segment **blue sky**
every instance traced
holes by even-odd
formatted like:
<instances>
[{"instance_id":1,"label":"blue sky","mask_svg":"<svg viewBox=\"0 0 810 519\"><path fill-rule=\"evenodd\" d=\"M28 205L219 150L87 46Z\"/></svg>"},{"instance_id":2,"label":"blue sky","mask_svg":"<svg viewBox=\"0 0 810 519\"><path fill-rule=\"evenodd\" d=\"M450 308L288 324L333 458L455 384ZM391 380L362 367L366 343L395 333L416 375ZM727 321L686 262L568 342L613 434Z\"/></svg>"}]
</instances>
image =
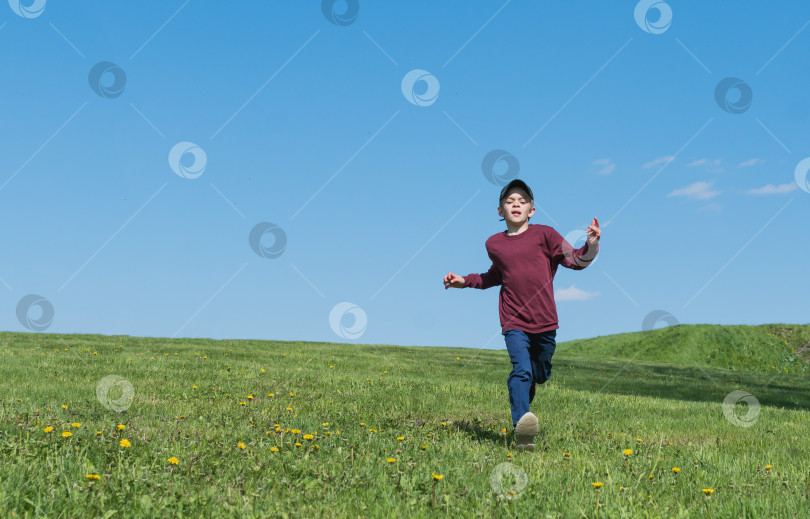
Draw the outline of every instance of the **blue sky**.
<instances>
[{"instance_id":1,"label":"blue sky","mask_svg":"<svg viewBox=\"0 0 810 519\"><path fill-rule=\"evenodd\" d=\"M583 272L559 268L555 281L560 325L557 341L641 330L649 312L664 310L680 323L808 323L807 222L810 195L802 160L810 156L810 102L807 95L810 5L798 1L742 8L731 3L645 2L637 23L637 2L367 2L352 3L249 1L231 5L197 0L160 2L12 1L0 7L0 41L4 45L0 105L6 130L0 146L0 206L5 253L0 258L0 326L3 330L175 337L245 338L503 348L497 312L498 290L444 290L441 279L449 271L462 275L489 269L485 238L504 229L496 213L499 184L516 175L531 185L539 208L533 220L574 238L597 216L604 230L598 260ZM495 149L516 158L519 171L500 161L487 179L481 163Z\"/></svg>"}]
</instances>

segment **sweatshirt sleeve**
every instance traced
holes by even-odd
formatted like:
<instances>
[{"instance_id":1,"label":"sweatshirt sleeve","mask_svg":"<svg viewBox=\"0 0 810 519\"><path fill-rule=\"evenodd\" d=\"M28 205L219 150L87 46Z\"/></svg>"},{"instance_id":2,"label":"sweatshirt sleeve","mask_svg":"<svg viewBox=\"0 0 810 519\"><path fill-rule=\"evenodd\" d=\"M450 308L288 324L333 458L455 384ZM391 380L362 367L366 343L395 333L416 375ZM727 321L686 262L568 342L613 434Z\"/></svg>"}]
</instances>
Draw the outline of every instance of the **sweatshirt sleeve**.
<instances>
[{"instance_id":1,"label":"sweatshirt sleeve","mask_svg":"<svg viewBox=\"0 0 810 519\"><path fill-rule=\"evenodd\" d=\"M494 263L486 273L480 274L469 274L464 277L465 281L465 288L470 287L480 289L485 289L502 284L502 273Z\"/></svg>"},{"instance_id":2,"label":"sweatshirt sleeve","mask_svg":"<svg viewBox=\"0 0 810 519\"><path fill-rule=\"evenodd\" d=\"M573 270L581 270L589 266L595 258L599 250L599 245L598 241L592 247L587 241L581 248L576 249L558 232L549 226L549 230L546 234L546 242L551 260L554 264L558 264Z\"/></svg>"}]
</instances>

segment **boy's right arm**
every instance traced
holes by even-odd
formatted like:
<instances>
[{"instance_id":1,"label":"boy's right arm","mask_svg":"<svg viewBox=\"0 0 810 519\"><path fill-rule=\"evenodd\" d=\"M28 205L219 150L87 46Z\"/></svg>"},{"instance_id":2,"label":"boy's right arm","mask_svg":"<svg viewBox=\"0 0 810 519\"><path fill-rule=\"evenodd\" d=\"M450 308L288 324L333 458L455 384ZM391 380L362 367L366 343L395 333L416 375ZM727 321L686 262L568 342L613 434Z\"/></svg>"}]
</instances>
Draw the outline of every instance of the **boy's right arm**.
<instances>
[{"instance_id":1,"label":"boy's right arm","mask_svg":"<svg viewBox=\"0 0 810 519\"><path fill-rule=\"evenodd\" d=\"M464 277L451 273L445 276L444 281L445 288L453 287L456 288L463 288L468 287L481 289L485 289L502 284L502 277L500 271L494 263L486 273L480 274L469 274Z\"/></svg>"}]
</instances>

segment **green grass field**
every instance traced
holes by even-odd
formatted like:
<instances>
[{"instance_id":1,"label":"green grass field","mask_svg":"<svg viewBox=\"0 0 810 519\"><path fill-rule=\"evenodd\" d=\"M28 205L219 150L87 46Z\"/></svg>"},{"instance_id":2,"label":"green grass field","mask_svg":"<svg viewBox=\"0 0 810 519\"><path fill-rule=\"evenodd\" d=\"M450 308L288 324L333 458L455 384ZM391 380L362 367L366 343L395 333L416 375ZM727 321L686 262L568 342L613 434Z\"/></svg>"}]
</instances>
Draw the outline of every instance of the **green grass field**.
<instances>
[{"instance_id":1,"label":"green grass field","mask_svg":"<svg viewBox=\"0 0 810 519\"><path fill-rule=\"evenodd\" d=\"M511 366L505 350L234 340L174 340L118 336L0 333L0 517L529 517L810 517L810 363L810 325L735 326L685 325L558 344L551 380L539 390L531 407L542 424L534 453L514 451L506 383ZM743 390L749 403L723 404L727 394Z\"/></svg>"}]
</instances>

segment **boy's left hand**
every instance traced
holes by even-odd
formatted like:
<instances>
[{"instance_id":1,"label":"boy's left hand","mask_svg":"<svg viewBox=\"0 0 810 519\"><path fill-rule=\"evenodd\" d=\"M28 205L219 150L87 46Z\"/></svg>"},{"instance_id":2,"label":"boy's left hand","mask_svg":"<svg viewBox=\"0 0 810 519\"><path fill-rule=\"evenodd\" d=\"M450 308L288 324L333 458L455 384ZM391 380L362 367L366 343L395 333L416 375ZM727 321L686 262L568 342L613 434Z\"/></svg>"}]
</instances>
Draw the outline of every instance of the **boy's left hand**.
<instances>
[{"instance_id":1,"label":"boy's left hand","mask_svg":"<svg viewBox=\"0 0 810 519\"><path fill-rule=\"evenodd\" d=\"M598 242L601 235L601 232L598 221L595 217L589 227L587 232L588 236L587 241L592 244Z\"/></svg>"}]
</instances>

